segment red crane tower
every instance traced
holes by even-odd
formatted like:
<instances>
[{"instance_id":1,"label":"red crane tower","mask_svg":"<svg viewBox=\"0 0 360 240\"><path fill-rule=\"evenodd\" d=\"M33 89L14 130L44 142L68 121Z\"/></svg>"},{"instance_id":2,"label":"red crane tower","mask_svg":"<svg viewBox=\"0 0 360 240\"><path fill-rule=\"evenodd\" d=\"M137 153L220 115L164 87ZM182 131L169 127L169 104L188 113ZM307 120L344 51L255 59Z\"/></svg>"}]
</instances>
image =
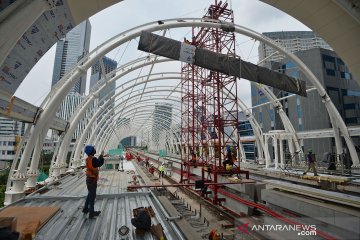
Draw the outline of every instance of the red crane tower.
<instances>
[{"instance_id":1,"label":"red crane tower","mask_svg":"<svg viewBox=\"0 0 360 240\"><path fill-rule=\"evenodd\" d=\"M196 180L218 183L218 176L246 173L248 179L248 172L240 170L239 137L237 128L238 122L237 82L235 77L212 71L189 64L182 65L182 78L181 82L182 90L182 108L181 129L182 137L181 156L182 162L180 183L190 183ZM207 49L233 57L236 56L235 51L235 36L233 32L227 32L220 29L212 28L192 28L192 41L186 41L194 46ZM208 19L224 21L234 23L233 11L227 8L229 3L215 0L215 4L211 5L203 18ZM228 151L231 151L233 156L238 156L233 166L230 170L223 166L223 162L227 157ZM221 198L218 197L218 189L219 185L212 186L212 201L216 204L220 203ZM199 171L201 167L201 179L196 179L194 172Z\"/></svg>"}]
</instances>

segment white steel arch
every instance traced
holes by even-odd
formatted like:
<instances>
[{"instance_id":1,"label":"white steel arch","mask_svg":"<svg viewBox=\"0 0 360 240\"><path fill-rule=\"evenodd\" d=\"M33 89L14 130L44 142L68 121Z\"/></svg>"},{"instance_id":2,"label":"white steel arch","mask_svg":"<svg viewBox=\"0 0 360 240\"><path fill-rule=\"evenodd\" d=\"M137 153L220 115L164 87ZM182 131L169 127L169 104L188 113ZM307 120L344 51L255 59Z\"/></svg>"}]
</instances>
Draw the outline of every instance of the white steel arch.
<instances>
[{"instance_id":1,"label":"white steel arch","mask_svg":"<svg viewBox=\"0 0 360 240\"><path fill-rule=\"evenodd\" d=\"M250 117L251 113L250 110L249 112L247 106L244 104L242 102L239 98L238 101L241 109L247 114L245 115L249 118L250 124L251 122L255 133L255 135L259 141L259 151L261 151L260 157L261 155L262 157L262 149L265 149L264 146L263 144L262 146L263 140L260 132L261 130L258 124L255 119L251 116ZM156 74L151 74L154 75L161 75L162 77L158 79L170 79L165 75L164 74L166 73L158 73ZM242 159L245 159L244 150L243 152L243 147L242 145L240 146L242 155ZM140 78L144 78L146 76L142 76L135 79L128 81L127 83L131 81L135 81L135 80ZM80 147L77 148L78 153L80 152ZM179 74L178 73L178 78L182 77ZM170 78L171 78L175 78L172 74ZM269 156L269 154L267 151L266 155ZM77 154L76 154L77 157L79 155ZM117 87L120 88L121 86ZM147 81L149 79L148 77ZM153 79L156 80L158 80L157 79ZM140 94L139 94L140 96L142 95ZM173 74L175 73L170 73Z\"/></svg>"},{"instance_id":2,"label":"white steel arch","mask_svg":"<svg viewBox=\"0 0 360 240\"><path fill-rule=\"evenodd\" d=\"M114 37L90 53L69 73L62 80L67 80L60 90L55 93L52 99L50 99L42 115L41 114L29 140L24 150L23 156L20 162L17 173L10 178L13 182L12 192L7 192L7 195L22 193L24 188L24 183L26 179L26 167L30 159L30 156L38 137L44 137L41 131L49 127L49 120L52 119L62 100L70 89L76 79L87 69L91 67L98 58L103 56L108 52L128 40L139 36L141 30L154 31L171 28L180 27L197 27L222 28L227 30L233 28L235 32L248 36L260 41L264 42L292 60L297 64L299 68L312 83L316 87L319 94L322 98L331 120L335 133L335 138L338 145L338 153L342 152L340 137L339 132L343 134L347 145L349 149L351 157L355 165L359 165L359 160L352 141L345 124L325 90L312 72L294 55L288 52L281 47L277 45L271 40L254 31L238 25L227 23L223 23L219 21L212 21L201 19L173 19L169 20L163 20L159 26L157 22L143 25L138 28L134 28ZM339 129L338 133L335 129Z\"/></svg>"},{"instance_id":3,"label":"white steel arch","mask_svg":"<svg viewBox=\"0 0 360 240\"><path fill-rule=\"evenodd\" d=\"M86 110L102 90L105 89L106 85L104 83L100 88L90 94L84 101L80 109L74 113L70 120L70 126L68 130L66 135L65 135L59 151L60 154L55 165L56 167L63 168L64 166L60 164L66 157L67 150L71 140L71 137L76 128L77 124L82 118ZM115 75L112 79L109 79L108 83L124 76L131 72L136 70L142 67L153 64L155 62L159 62L168 61L165 59L157 59L157 60L149 62L142 63L138 65L135 65L131 68L124 71L117 71ZM130 89L136 86L144 84L149 81L141 81L130 86L123 88L120 92L116 93L113 97L115 100L115 97L120 95ZM131 81L129 81L124 84L127 84ZM109 104L110 102L106 103Z\"/></svg>"},{"instance_id":4,"label":"white steel arch","mask_svg":"<svg viewBox=\"0 0 360 240\"><path fill-rule=\"evenodd\" d=\"M63 142L61 146L62 146L61 150L62 154L58 159L57 157L58 161L53 168L60 169L60 171L55 171L56 177L60 174L65 172L65 161L64 161L70 141L70 137L68 137L68 138L67 142ZM163 77L159 78L151 79L147 78L146 81L138 83L137 80L140 78L144 78L145 76L140 77L130 80L123 84L128 84L129 82L136 81L136 85L146 84L147 82L159 80L164 79L166 80L171 79L175 79L180 78L180 77L179 73L177 77L172 75L164 77L162 72L158 74L153 74L156 75L160 75ZM70 130L67 132L68 136L72 136L72 132L77 123L76 121L79 121L86 110L86 108L82 108L81 110L76 112L75 123L71 120L69 125L74 127L72 129L70 126L71 132ZM130 88L133 88L134 85L131 86L124 89L122 85L117 88L123 88L121 92L112 97L114 99L123 92L124 92ZM260 145L262 142L261 134L259 134L260 127L259 130L254 132L256 133L255 134L259 140ZM238 101L241 108L245 111L247 108L241 101L239 98ZM116 73L115 76L107 81L107 83L108 83L120 77ZM99 88L92 94L97 95L101 89L105 86L99 86ZM241 153L243 154L242 158L245 159L245 157L242 145L241 146ZM255 129L258 124L253 124L253 126ZM126 74L126 71L121 74L122 75ZM251 122L255 121L252 117ZM109 73L108 75L113 75L113 73ZM264 149L263 145L262 145L261 149ZM268 152L266 155L269 156ZM119 72L121 71L117 71L115 72ZM62 161L62 163L58 162Z\"/></svg>"},{"instance_id":5,"label":"white steel arch","mask_svg":"<svg viewBox=\"0 0 360 240\"><path fill-rule=\"evenodd\" d=\"M110 138L114 131L119 130L122 128L121 123L119 127L114 124L115 126L107 126L104 132L103 133L102 137L99 137L97 142L95 144L99 145L101 148L101 149L105 149L106 142L108 142L108 138ZM157 122L161 125L167 126L165 124L167 121L167 123L171 121L170 120L160 113L160 117L161 121ZM143 110L143 111L144 112L137 116L144 119L148 116L148 114L152 112L153 111L147 111ZM135 130L133 128L129 127L131 131L128 133L134 134ZM144 124L144 126L152 126L152 123L151 123L147 122L149 123ZM164 129L165 132L171 133L170 130L166 130ZM136 119L135 121L132 121L133 124L137 123ZM145 106L143 107L147 107L149 106ZM130 115L132 114L130 113L129 113ZM128 126L123 126L126 127Z\"/></svg>"},{"instance_id":6,"label":"white steel arch","mask_svg":"<svg viewBox=\"0 0 360 240\"><path fill-rule=\"evenodd\" d=\"M74 155L75 160L80 158L80 154L83 148L82 144L85 140L85 138L87 134L91 129L92 125L102 112L107 109L106 106L99 106L99 110L93 114L91 120L87 123L86 127L82 133L81 133L78 144L76 144L76 147ZM128 98L128 100L134 98L138 97L139 95L152 93L156 93L164 91L164 92L168 92L171 90L165 89L167 90L157 89L158 90L146 89L150 91L148 91L141 94L137 94ZM155 98L144 99L142 102L158 100L164 100L164 98L161 98L153 95ZM104 117L103 115L103 119L107 119L107 116L111 114L109 111ZM120 104L119 105L115 105L114 110L119 107L121 107ZM118 113L117 113L112 116L115 120L116 115L120 114ZM98 122L100 123L96 126L101 126L101 122ZM167 100L176 101L173 99L169 99ZM124 108L128 108L132 106L127 106ZM113 106L109 106L107 107L111 107ZM95 128L94 133L96 130ZM103 104L106 105L106 104L107 103Z\"/></svg>"}]
</instances>

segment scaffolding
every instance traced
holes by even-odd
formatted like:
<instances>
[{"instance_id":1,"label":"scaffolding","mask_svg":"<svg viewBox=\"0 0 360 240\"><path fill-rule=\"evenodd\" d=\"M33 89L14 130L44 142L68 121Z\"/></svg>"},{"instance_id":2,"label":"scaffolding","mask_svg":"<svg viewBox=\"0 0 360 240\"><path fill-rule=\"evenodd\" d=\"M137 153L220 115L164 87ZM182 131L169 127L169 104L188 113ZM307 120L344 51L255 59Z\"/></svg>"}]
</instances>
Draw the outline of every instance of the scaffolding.
<instances>
[{"instance_id":1,"label":"scaffolding","mask_svg":"<svg viewBox=\"0 0 360 240\"><path fill-rule=\"evenodd\" d=\"M181 157L182 161L180 182L190 184L196 180L215 183L212 187L212 202L216 204L220 204L220 199L218 196L218 175L229 175L245 173L248 179L248 173L240 170L240 161L238 123L237 82L235 77L212 71L189 64L182 65L182 78L181 82L182 92L182 109L181 130L182 136ZM235 51L235 37L234 33L212 28L192 28L192 41L184 40L188 43L197 47L207 49L233 57L236 56ZM229 3L215 0L215 4L211 5L203 18L206 19L219 20L225 22L234 22L233 11L227 8ZM229 151L232 152L234 165L231 167L224 164ZM192 178L194 169L201 166L201 179ZM202 191L203 195L207 197L209 191Z\"/></svg>"}]
</instances>

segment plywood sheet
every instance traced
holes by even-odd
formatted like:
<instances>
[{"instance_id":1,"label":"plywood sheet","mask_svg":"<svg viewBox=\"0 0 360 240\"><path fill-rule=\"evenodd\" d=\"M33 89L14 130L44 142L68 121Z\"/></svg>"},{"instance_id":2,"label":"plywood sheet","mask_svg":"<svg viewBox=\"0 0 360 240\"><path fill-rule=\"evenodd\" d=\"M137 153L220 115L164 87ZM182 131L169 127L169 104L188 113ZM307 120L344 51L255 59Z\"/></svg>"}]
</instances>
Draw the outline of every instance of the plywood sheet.
<instances>
[{"instance_id":1,"label":"plywood sheet","mask_svg":"<svg viewBox=\"0 0 360 240\"><path fill-rule=\"evenodd\" d=\"M14 217L17 219L16 230L18 232L23 236L30 235L34 235L53 215L61 208L57 207L33 207L15 206L6 208L0 212L0 217Z\"/></svg>"}]
</instances>

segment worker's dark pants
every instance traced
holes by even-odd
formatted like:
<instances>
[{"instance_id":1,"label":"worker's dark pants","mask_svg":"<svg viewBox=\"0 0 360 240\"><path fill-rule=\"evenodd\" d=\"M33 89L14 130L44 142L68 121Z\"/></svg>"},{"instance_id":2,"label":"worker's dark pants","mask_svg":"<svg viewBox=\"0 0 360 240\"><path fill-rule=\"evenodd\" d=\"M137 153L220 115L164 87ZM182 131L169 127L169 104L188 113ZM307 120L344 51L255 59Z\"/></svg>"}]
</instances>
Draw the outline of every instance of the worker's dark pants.
<instances>
[{"instance_id":1,"label":"worker's dark pants","mask_svg":"<svg viewBox=\"0 0 360 240\"><path fill-rule=\"evenodd\" d=\"M159 177L164 177L164 171L159 171Z\"/></svg>"},{"instance_id":2,"label":"worker's dark pants","mask_svg":"<svg viewBox=\"0 0 360 240\"><path fill-rule=\"evenodd\" d=\"M311 168L312 170L315 176L316 174L317 176L317 170L316 169L315 162L310 162L312 163L308 163L308 167L306 171L304 173L306 174Z\"/></svg>"},{"instance_id":3,"label":"worker's dark pants","mask_svg":"<svg viewBox=\"0 0 360 240\"><path fill-rule=\"evenodd\" d=\"M86 200L84 209L89 209L89 212L94 212L94 206L96 195L97 184L97 180L95 178L91 178L87 177L86 182L87 187L88 191L88 194Z\"/></svg>"}]
</instances>

